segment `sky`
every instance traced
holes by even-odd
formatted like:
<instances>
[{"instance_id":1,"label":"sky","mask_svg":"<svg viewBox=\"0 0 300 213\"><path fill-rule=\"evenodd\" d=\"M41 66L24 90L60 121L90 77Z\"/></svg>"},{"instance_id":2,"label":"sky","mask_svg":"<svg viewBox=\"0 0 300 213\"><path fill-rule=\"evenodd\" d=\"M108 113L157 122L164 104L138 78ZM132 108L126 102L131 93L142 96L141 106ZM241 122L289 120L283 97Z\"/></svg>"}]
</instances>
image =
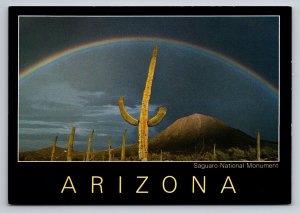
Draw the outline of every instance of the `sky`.
<instances>
[{"instance_id":1,"label":"sky","mask_svg":"<svg viewBox=\"0 0 300 213\"><path fill-rule=\"evenodd\" d=\"M114 147L120 146L123 129L127 129L127 144L137 143L137 127L128 125L120 115L118 107L118 96L124 96L126 108L135 118L139 117L140 107L153 46L158 45L158 53L149 111L152 117L160 106L167 106L168 112L164 119L158 126L149 128L151 138L181 117L195 113L208 114L254 137L259 129L263 139L277 141L278 133L278 97L264 84L246 74L244 70L221 57L223 55L232 59L260 75L278 89L278 24L278 17L104 17L20 17L19 28L19 62L20 72L49 56L84 43L114 38L147 37L148 41L142 42L137 39L130 42L117 42L90 48L72 53L42 66L35 72L21 79L19 83L19 150L32 150L49 146L53 143L54 137L58 134L58 146L66 146L71 128L76 126L75 149L85 150L89 135L94 128L95 132L93 145L95 149L107 148L107 138L111 134ZM179 44L181 41L195 46L204 47L217 53L217 55L211 54L203 49ZM179 41L179 43L165 42L169 39Z\"/></svg>"}]
</instances>

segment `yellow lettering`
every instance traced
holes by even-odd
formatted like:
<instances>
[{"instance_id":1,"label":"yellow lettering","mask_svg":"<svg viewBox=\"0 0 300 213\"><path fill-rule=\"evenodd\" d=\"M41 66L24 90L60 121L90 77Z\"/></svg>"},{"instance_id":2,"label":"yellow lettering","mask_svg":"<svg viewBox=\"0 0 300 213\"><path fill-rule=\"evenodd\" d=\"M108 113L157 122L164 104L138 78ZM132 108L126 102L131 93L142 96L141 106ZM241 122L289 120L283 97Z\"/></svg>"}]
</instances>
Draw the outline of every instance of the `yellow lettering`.
<instances>
[{"instance_id":1,"label":"yellow lettering","mask_svg":"<svg viewBox=\"0 0 300 213\"><path fill-rule=\"evenodd\" d=\"M64 190L67 189L72 189L75 194L76 192L76 190L73 184L72 180L70 176L69 175L66 179L66 180L63 187L61 191L61 193L64 193ZM71 185L71 186L66 187L68 186L66 186L68 182L69 181Z\"/></svg>"},{"instance_id":2,"label":"yellow lettering","mask_svg":"<svg viewBox=\"0 0 300 213\"><path fill-rule=\"evenodd\" d=\"M221 193L223 193L225 189L232 189L235 194L236 192L236 191L231 180L230 176L227 176L227 177L221 191ZM229 181L230 185L231 186L226 186L228 181Z\"/></svg>"},{"instance_id":3,"label":"yellow lettering","mask_svg":"<svg viewBox=\"0 0 300 213\"><path fill-rule=\"evenodd\" d=\"M140 186L136 191L136 193L150 193L147 191L140 191L140 190L147 180L148 178L148 176L137 176L137 178L144 178L144 180Z\"/></svg>"},{"instance_id":4,"label":"yellow lettering","mask_svg":"<svg viewBox=\"0 0 300 213\"><path fill-rule=\"evenodd\" d=\"M100 192L103 193L102 185L100 185L104 182L103 181L102 177L98 176L92 176L92 184L91 188L92 186L91 190L93 194L94 192L94 186L99 186ZM96 183L95 184L95 179L99 179L100 181Z\"/></svg>"},{"instance_id":5,"label":"yellow lettering","mask_svg":"<svg viewBox=\"0 0 300 213\"><path fill-rule=\"evenodd\" d=\"M119 193L122 193L122 176L119 176Z\"/></svg>"},{"instance_id":6,"label":"yellow lettering","mask_svg":"<svg viewBox=\"0 0 300 213\"><path fill-rule=\"evenodd\" d=\"M166 176L163 180L162 184L163 188L166 193L173 193L177 188L177 183L176 179L172 176ZM165 181L169 178L173 179L174 183L174 187L173 190L166 190L165 185Z\"/></svg>"},{"instance_id":7,"label":"yellow lettering","mask_svg":"<svg viewBox=\"0 0 300 213\"><path fill-rule=\"evenodd\" d=\"M206 176L203 177L203 186L201 186L201 185L195 176L191 177L193 178L192 181L192 193L195 193L195 181L203 193L205 193L206 183Z\"/></svg>"}]
</instances>

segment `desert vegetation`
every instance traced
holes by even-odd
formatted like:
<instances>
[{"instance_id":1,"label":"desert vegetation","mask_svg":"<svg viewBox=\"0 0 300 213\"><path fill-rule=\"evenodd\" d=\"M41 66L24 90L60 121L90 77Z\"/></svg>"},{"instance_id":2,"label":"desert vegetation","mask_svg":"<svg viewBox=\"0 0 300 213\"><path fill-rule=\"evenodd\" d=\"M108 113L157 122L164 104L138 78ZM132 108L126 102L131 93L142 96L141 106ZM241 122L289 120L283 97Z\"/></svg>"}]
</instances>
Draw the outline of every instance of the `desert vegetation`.
<instances>
[{"instance_id":1,"label":"desert vegetation","mask_svg":"<svg viewBox=\"0 0 300 213\"><path fill-rule=\"evenodd\" d=\"M258 132L256 141L257 143L247 147L233 147L225 148L221 146L217 147L216 143L202 147L195 146L194 149L190 149L179 151L176 147L160 149L160 144L151 142L149 144L148 161L229 161L276 161L278 158L278 151L277 144L272 142L260 141L260 135ZM126 146L126 129L124 129L122 140L119 147L113 148L112 145L112 138L110 135L107 140L107 150L91 150L94 131L93 129L87 141L87 152L83 151L77 151L73 149L75 133L75 127L73 127L70 134L68 144L66 148L57 147L58 140L58 136L55 137L53 145L46 148L35 151L19 152L19 160L22 161L140 161L138 144L135 144Z\"/></svg>"}]
</instances>

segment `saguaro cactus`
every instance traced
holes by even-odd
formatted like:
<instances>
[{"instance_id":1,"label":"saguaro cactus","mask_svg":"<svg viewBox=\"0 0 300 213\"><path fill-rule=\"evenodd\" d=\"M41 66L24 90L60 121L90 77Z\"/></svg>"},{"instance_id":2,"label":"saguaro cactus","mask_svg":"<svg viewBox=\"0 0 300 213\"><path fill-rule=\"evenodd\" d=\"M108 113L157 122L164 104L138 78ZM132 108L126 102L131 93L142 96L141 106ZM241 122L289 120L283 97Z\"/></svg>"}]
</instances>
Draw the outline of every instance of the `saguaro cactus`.
<instances>
[{"instance_id":1,"label":"saguaro cactus","mask_svg":"<svg viewBox=\"0 0 300 213\"><path fill-rule=\"evenodd\" d=\"M257 135L257 160L259 161L261 160L260 156L261 158L261 152L260 137L260 133L258 130Z\"/></svg>"},{"instance_id":2,"label":"saguaro cactus","mask_svg":"<svg viewBox=\"0 0 300 213\"><path fill-rule=\"evenodd\" d=\"M95 150L93 148L92 157L92 161L95 161Z\"/></svg>"},{"instance_id":3,"label":"saguaro cactus","mask_svg":"<svg viewBox=\"0 0 300 213\"><path fill-rule=\"evenodd\" d=\"M163 152L161 148L160 159L160 161L163 161Z\"/></svg>"},{"instance_id":4,"label":"saguaro cactus","mask_svg":"<svg viewBox=\"0 0 300 213\"><path fill-rule=\"evenodd\" d=\"M120 112L122 116L125 121L132 125L138 126L139 138L139 159L143 161L147 161L148 157L148 127L154 126L161 122L167 111L168 110L164 107L160 107L157 114L152 118L149 121L148 116L148 110L151 93L152 83L153 78L155 69L157 53L158 50L157 47L154 47L150 63L147 80L146 83L143 95L140 115L140 119L138 120L132 117L126 110L124 104L124 100L122 96L119 99L119 104Z\"/></svg>"},{"instance_id":5,"label":"saguaro cactus","mask_svg":"<svg viewBox=\"0 0 300 213\"><path fill-rule=\"evenodd\" d=\"M126 159L126 154L125 150L126 144L126 135L127 129L124 129L122 141L121 154L121 161L125 161Z\"/></svg>"},{"instance_id":6,"label":"saguaro cactus","mask_svg":"<svg viewBox=\"0 0 300 213\"><path fill-rule=\"evenodd\" d=\"M108 153L109 159L107 160L112 161L112 140L111 136L109 136L108 141Z\"/></svg>"},{"instance_id":7,"label":"saguaro cactus","mask_svg":"<svg viewBox=\"0 0 300 213\"><path fill-rule=\"evenodd\" d=\"M91 146L93 138L94 133L94 129L93 129L88 141L88 148L87 152L86 161L90 161Z\"/></svg>"},{"instance_id":8,"label":"saguaro cactus","mask_svg":"<svg viewBox=\"0 0 300 213\"><path fill-rule=\"evenodd\" d=\"M75 131L75 129L77 128L73 127L70 134L69 139L67 150L67 161L72 161L73 146Z\"/></svg>"},{"instance_id":9,"label":"saguaro cactus","mask_svg":"<svg viewBox=\"0 0 300 213\"><path fill-rule=\"evenodd\" d=\"M213 159L216 160L216 144L214 144L213 153Z\"/></svg>"},{"instance_id":10,"label":"saguaro cactus","mask_svg":"<svg viewBox=\"0 0 300 213\"><path fill-rule=\"evenodd\" d=\"M55 157L56 148L58 137L57 135L54 140L53 147L52 148L51 161L55 161L56 155Z\"/></svg>"}]
</instances>

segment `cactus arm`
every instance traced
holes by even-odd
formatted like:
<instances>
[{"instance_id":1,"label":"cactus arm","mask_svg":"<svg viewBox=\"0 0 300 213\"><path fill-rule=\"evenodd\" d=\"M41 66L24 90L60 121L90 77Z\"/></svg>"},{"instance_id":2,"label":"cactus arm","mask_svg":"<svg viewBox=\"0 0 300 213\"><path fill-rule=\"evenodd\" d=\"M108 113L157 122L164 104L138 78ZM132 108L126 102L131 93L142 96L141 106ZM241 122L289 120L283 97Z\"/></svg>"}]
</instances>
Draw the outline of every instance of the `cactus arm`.
<instances>
[{"instance_id":1,"label":"cactus arm","mask_svg":"<svg viewBox=\"0 0 300 213\"><path fill-rule=\"evenodd\" d=\"M152 127L155 126L160 123L166 114L167 113L167 109L164 107L160 107L156 115L148 121L148 126Z\"/></svg>"},{"instance_id":2,"label":"cactus arm","mask_svg":"<svg viewBox=\"0 0 300 213\"><path fill-rule=\"evenodd\" d=\"M118 104L119 102L119 107L121 116L122 116L125 121L132 125L137 126L139 122L138 121L138 120L134 118L130 115L129 114L126 110L124 103L124 100L122 96L120 96L119 100Z\"/></svg>"}]
</instances>

